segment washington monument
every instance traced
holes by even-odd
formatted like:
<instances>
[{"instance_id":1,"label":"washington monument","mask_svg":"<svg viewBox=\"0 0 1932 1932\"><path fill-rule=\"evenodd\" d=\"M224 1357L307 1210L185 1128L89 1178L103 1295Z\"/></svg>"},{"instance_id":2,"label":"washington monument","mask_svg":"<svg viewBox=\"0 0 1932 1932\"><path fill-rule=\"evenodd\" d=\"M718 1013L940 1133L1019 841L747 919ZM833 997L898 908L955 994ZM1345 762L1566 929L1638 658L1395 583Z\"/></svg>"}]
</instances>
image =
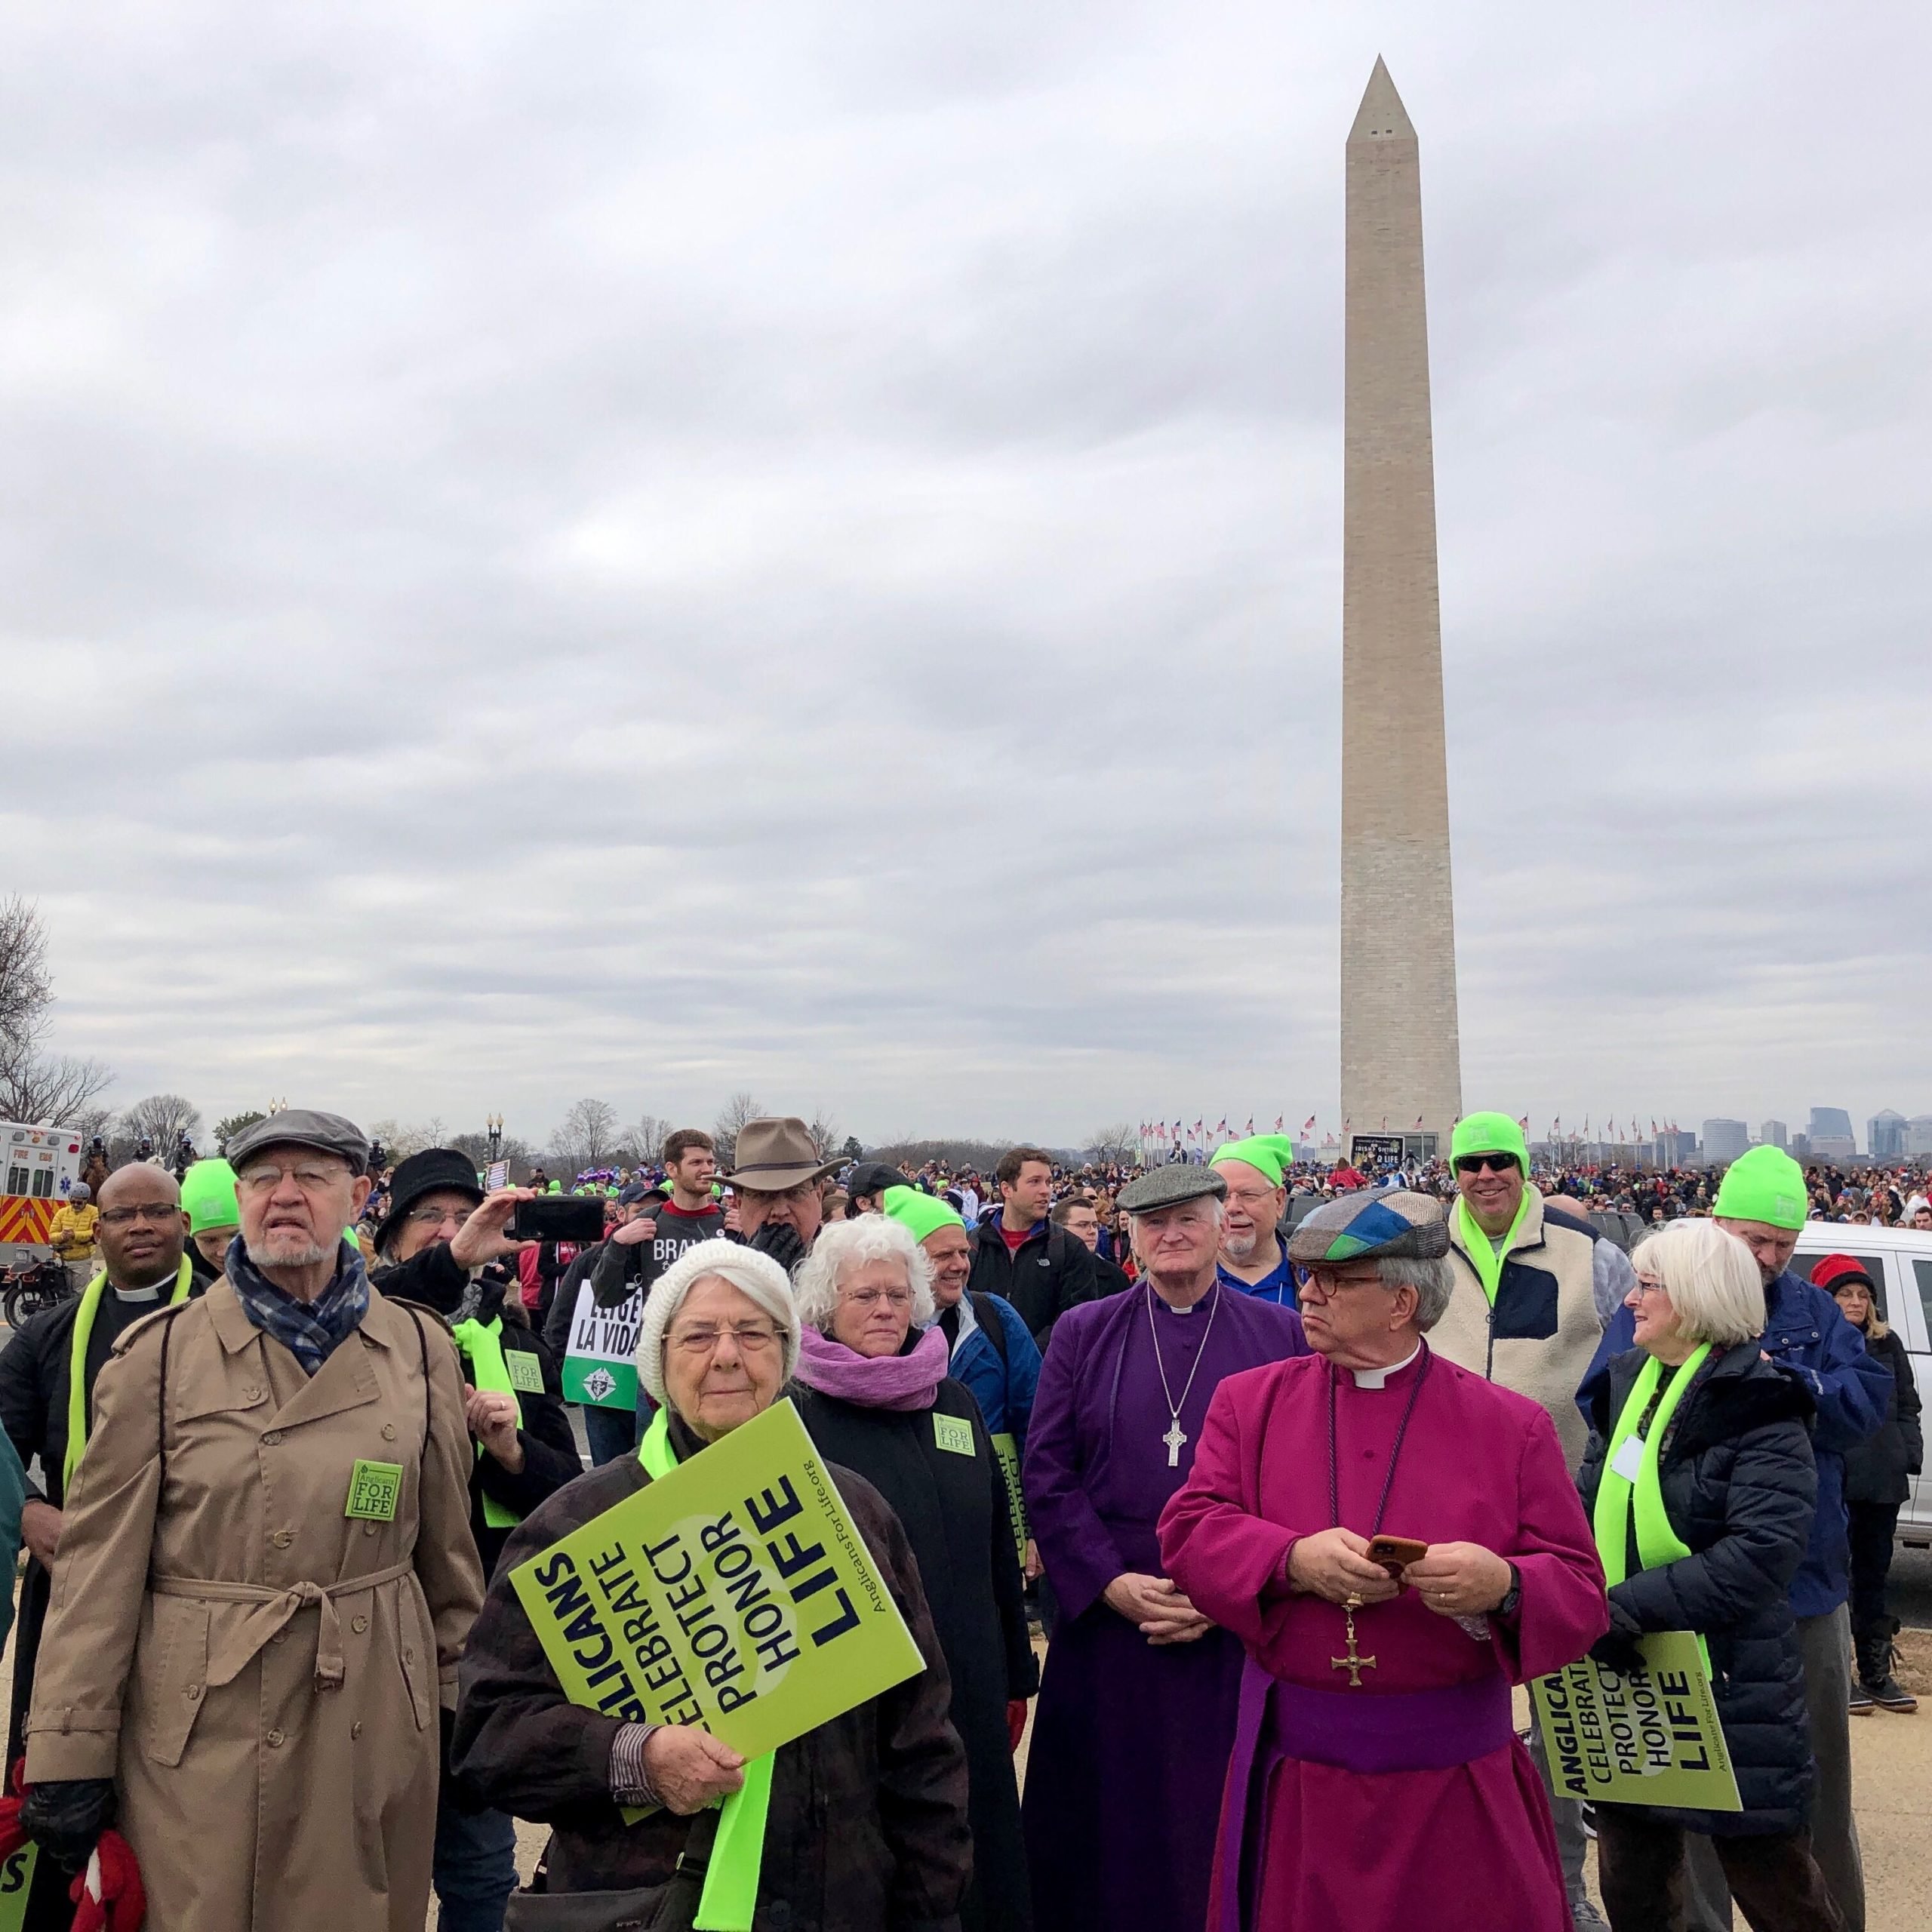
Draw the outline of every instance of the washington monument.
<instances>
[{"instance_id":1,"label":"washington monument","mask_svg":"<svg viewBox=\"0 0 1932 1932\"><path fill-rule=\"evenodd\" d=\"M1417 134L1385 66L1378 57L1346 144L1343 818L1341 922L1341 1104L1353 1133L1432 1131L1446 1155L1448 1131L1461 1108L1429 386Z\"/></svg>"}]
</instances>

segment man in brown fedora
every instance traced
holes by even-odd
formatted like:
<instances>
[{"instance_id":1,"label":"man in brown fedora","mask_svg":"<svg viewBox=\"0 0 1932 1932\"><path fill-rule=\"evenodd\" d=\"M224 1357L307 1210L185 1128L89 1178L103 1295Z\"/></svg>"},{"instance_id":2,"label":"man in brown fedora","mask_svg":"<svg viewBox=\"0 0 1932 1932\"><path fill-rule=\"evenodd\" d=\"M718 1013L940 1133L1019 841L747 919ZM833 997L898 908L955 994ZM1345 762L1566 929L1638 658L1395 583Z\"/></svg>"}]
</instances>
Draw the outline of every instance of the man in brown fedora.
<instances>
[{"instance_id":1,"label":"man in brown fedora","mask_svg":"<svg viewBox=\"0 0 1932 1932\"><path fill-rule=\"evenodd\" d=\"M790 1269L806 1255L823 1223L821 1183L841 1163L823 1160L803 1119L789 1116L755 1118L744 1123L737 1137L734 1171L721 1178L737 1194L738 1233L742 1240Z\"/></svg>"}]
</instances>

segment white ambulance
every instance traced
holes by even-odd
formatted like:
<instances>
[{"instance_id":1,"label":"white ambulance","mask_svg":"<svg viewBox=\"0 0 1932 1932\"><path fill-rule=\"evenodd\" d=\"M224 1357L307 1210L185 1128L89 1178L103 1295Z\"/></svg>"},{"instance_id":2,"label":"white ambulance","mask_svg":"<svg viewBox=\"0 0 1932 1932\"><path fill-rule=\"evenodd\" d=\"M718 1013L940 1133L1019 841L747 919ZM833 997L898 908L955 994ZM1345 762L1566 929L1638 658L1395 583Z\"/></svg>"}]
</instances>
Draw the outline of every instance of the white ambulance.
<instances>
[{"instance_id":1,"label":"white ambulance","mask_svg":"<svg viewBox=\"0 0 1932 1932\"><path fill-rule=\"evenodd\" d=\"M0 1152L5 1161L5 1188L0 1188L0 1266L17 1268L50 1257L49 1232L53 1216L79 1178L82 1144L77 1132L47 1126L0 1121Z\"/></svg>"}]
</instances>

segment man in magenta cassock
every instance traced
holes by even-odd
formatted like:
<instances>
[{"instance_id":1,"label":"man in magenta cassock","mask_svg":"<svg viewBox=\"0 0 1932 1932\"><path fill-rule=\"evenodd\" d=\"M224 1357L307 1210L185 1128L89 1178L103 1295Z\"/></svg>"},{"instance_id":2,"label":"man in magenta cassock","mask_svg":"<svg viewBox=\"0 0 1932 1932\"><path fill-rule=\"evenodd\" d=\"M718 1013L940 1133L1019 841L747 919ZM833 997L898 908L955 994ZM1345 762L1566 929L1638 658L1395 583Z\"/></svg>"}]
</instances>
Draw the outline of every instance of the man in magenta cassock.
<instances>
[{"instance_id":1,"label":"man in magenta cassock","mask_svg":"<svg viewBox=\"0 0 1932 1932\"><path fill-rule=\"evenodd\" d=\"M1290 1238L1290 1259L1306 1268L1300 1309L1314 1355L1229 1377L1215 1395L1188 1481L1163 1511L1158 1534L1169 1572L1199 1611L1238 1636L1246 1649L1236 1741L1225 1782L1209 1932L1571 1932L1546 1795L1512 1721L1511 1686L1580 1657L1608 1626L1595 1543L1549 1416L1540 1405L1433 1355L1423 1338L1452 1293L1444 1210L1427 1196L1392 1190L1339 1199L1307 1217ZM1378 1534L1428 1546L1392 1574L1367 1555Z\"/></svg>"},{"instance_id":2,"label":"man in magenta cassock","mask_svg":"<svg viewBox=\"0 0 1932 1932\"><path fill-rule=\"evenodd\" d=\"M1026 1447L1023 1478L1032 1527L1062 1612L1048 1651L1036 1712L1023 1805L1036 1925L1057 1932L1197 1932L1205 1920L1222 1786L1234 1736L1243 1659L1241 1644L1174 1586L1161 1564L1155 1531L1161 1510L1187 1476L1214 1392L1229 1374L1307 1351L1296 1315L1217 1282L1226 1180L1217 1169L1177 1164L1158 1168L1120 1193L1143 1277L1131 1291L1071 1309L1057 1324L1038 1383Z\"/></svg>"}]
</instances>

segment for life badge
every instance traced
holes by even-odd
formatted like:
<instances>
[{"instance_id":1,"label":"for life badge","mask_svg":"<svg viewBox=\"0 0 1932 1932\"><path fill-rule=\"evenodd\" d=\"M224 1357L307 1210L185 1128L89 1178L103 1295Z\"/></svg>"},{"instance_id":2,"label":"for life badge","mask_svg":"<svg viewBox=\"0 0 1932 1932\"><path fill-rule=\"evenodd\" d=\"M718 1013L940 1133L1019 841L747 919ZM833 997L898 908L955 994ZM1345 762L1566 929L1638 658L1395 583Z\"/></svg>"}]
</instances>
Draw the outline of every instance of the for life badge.
<instances>
[{"instance_id":1,"label":"for life badge","mask_svg":"<svg viewBox=\"0 0 1932 1932\"><path fill-rule=\"evenodd\" d=\"M346 1518L384 1521L393 1521L398 1503L403 1472L400 1465L358 1459L354 1464L344 1514Z\"/></svg>"},{"instance_id":2,"label":"for life badge","mask_svg":"<svg viewBox=\"0 0 1932 1932\"><path fill-rule=\"evenodd\" d=\"M971 1457L975 1453L974 1435L970 1420L934 1412L933 1418L936 1446L942 1451Z\"/></svg>"},{"instance_id":3,"label":"for life badge","mask_svg":"<svg viewBox=\"0 0 1932 1932\"><path fill-rule=\"evenodd\" d=\"M505 1351L505 1365L513 1392L542 1395L544 1388L541 1359L525 1351Z\"/></svg>"}]
</instances>

